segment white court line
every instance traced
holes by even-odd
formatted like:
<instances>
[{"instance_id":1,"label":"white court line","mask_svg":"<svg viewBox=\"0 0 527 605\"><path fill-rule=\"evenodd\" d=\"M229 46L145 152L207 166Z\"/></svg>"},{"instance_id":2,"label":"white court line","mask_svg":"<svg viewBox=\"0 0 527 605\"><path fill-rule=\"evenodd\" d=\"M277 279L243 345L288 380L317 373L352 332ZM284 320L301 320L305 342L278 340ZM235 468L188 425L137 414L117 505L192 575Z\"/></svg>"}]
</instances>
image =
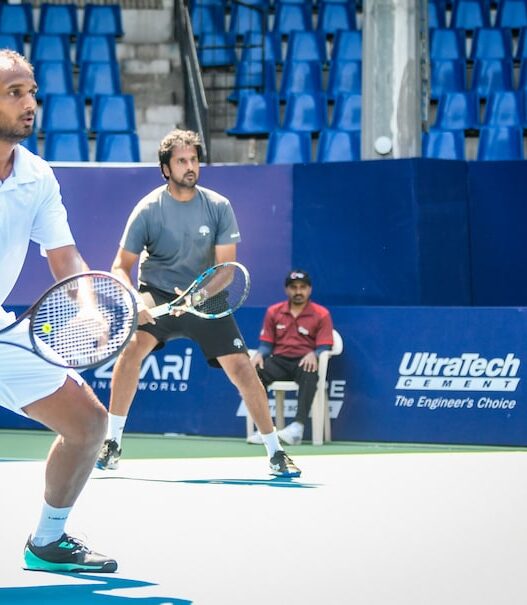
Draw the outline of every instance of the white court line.
<instances>
[{"instance_id":1,"label":"white court line","mask_svg":"<svg viewBox=\"0 0 527 605\"><path fill-rule=\"evenodd\" d=\"M118 605L137 602L143 605L187 603L202 605L524 605L527 595L525 556L527 541L527 453L521 452L325 456L294 457L304 470L302 478L289 483L273 480L266 474L265 458L234 458L122 461L119 471L95 472L71 515L69 530L85 532L92 547L118 558L120 567L118 575L70 576L21 571L19 553L39 514L39 495L42 491L43 462L0 463L1 500L0 604L28 602Z\"/></svg>"}]
</instances>

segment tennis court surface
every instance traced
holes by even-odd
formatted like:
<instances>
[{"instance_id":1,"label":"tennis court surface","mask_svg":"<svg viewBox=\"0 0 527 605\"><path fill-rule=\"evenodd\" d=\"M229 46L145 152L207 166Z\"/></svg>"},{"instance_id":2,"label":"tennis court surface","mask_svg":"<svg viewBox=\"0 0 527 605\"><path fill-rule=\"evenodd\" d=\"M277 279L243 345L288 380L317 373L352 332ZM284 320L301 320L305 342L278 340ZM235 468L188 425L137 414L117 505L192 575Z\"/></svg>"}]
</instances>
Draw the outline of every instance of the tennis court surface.
<instances>
[{"instance_id":1,"label":"tennis court surface","mask_svg":"<svg viewBox=\"0 0 527 605\"><path fill-rule=\"evenodd\" d=\"M86 539L90 546L118 559L118 574L52 574L22 570L22 548L39 515L44 465L42 460L5 459L0 463L1 499L0 604L93 603L97 605L147 604L248 605L446 605L525 604L527 590L525 559L527 548L527 452L521 451L433 448L358 448L354 454L314 455L309 445L291 449L296 462L303 468L302 478L288 481L269 476L263 450L239 442L236 447L249 455L176 458L124 459L118 471L95 471L69 519L68 531ZM339 451L330 445L326 451Z\"/></svg>"}]
</instances>

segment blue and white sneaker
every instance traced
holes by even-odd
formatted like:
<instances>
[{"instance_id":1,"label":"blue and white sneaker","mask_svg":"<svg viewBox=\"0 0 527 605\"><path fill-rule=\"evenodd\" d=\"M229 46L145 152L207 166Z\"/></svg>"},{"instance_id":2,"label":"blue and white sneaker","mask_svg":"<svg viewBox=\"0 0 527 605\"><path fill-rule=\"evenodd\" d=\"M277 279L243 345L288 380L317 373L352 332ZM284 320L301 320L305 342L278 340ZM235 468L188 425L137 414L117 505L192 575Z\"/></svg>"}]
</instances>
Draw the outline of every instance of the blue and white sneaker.
<instances>
[{"instance_id":1,"label":"blue and white sneaker","mask_svg":"<svg viewBox=\"0 0 527 605\"><path fill-rule=\"evenodd\" d=\"M117 561L90 550L82 541L64 533L58 540L41 547L35 546L29 537L24 550L25 569L29 570L55 572L73 572L114 573L117 569Z\"/></svg>"}]
</instances>

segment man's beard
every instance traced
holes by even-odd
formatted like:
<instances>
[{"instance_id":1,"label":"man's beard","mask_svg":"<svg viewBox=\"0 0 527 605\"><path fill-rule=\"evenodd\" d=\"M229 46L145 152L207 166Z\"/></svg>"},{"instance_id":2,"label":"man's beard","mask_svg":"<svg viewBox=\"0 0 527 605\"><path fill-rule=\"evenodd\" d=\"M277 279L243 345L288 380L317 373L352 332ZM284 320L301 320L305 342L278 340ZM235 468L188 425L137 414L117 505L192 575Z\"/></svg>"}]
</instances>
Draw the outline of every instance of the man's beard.
<instances>
[{"instance_id":1,"label":"man's beard","mask_svg":"<svg viewBox=\"0 0 527 605\"><path fill-rule=\"evenodd\" d=\"M30 136L33 132L34 128L34 123L32 124L20 129L10 128L4 128L0 123L0 140L7 141L11 143L18 143L23 140Z\"/></svg>"}]
</instances>

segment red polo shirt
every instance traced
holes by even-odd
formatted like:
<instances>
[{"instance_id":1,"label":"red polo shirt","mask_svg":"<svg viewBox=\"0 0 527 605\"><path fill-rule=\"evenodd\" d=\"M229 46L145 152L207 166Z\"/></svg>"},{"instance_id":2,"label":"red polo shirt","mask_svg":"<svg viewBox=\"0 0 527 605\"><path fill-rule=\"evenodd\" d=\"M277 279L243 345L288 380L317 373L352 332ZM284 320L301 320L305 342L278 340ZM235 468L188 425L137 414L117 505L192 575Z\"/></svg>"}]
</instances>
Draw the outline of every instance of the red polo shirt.
<instances>
[{"instance_id":1,"label":"red polo shirt","mask_svg":"<svg viewBox=\"0 0 527 605\"><path fill-rule=\"evenodd\" d=\"M298 316L294 318L289 309L289 301L285 301L272 305L267 309L260 337L261 341L268 342L273 345L273 354L281 355L294 358L301 357L322 345L333 346L333 325L329 310L322 306L309 301Z\"/></svg>"}]
</instances>

